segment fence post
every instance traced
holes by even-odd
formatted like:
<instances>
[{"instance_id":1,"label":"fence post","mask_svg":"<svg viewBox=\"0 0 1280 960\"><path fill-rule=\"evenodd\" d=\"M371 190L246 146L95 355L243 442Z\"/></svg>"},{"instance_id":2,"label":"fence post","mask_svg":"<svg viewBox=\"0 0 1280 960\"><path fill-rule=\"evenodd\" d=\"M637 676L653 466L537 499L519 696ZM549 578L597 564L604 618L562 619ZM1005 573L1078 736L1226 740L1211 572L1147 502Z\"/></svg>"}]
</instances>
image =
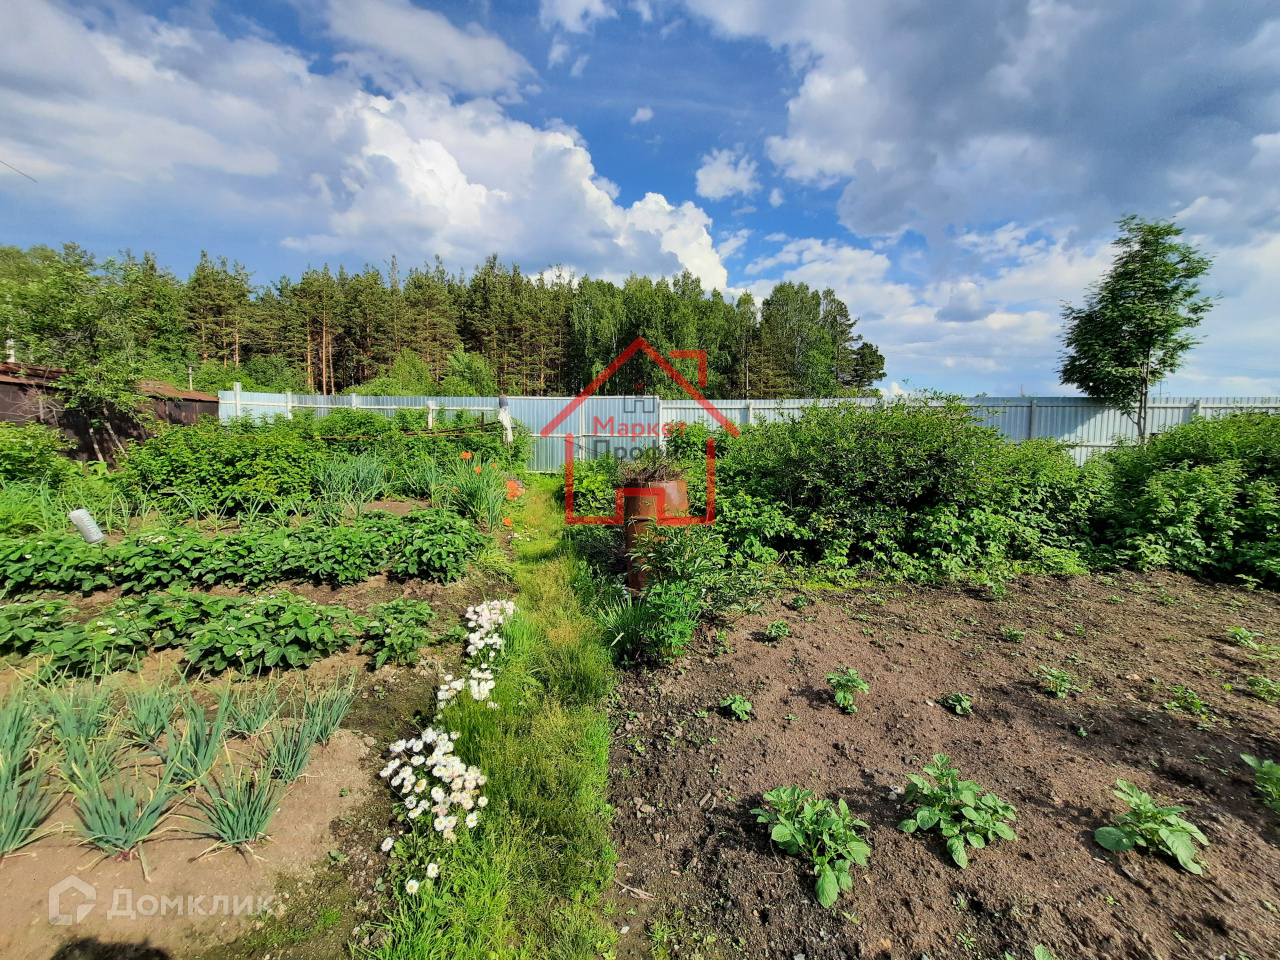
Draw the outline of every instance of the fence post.
<instances>
[{"instance_id":1,"label":"fence post","mask_svg":"<svg viewBox=\"0 0 1280 960\"><path fill-rule=\"evenodd\" d=\"M1036 435L1037 405L1037 398L1031 397L1029 404L1029 413L1028 432L1027 439L1033 439Z\"/></svg>"},{"instance_id":2,"label":"fence post","mask_svg":"<svg viewBox=\"0 0 1280 960\"><path fill-rule=\"evenodd\" d=\"M292 408L292 395L291 391L285 391L285 410L287 419L293 419Z\"/></svg>"},{"instance_id":3,"label":"fence post","mask_svg":"<svg viewBox=\"0 0 1280 960\"><path fill-rule=\"evenodd\" d=\"M357 408L359 404L358 401L358 395L353 393L349 395L350 407L353 409Z\"/></svg>"},{"instance_id":4,"label":"fence post","mask_svg":"<svg viewBox=\"0 0 1280 960\"><path fill-rule=\"evenodd\" d=\"M429 402L427 406L428 412L428 426L429 430L434 430L435 424L435 420L436 404L433 402Z\"/></svg>"},{"instance_id":5,"label":"fence post","mask_svg":"<svg viewBox=\"0 0 1280 960\"><path fill-rule=\"evenodd\" d=\"M242 402L241 398L242 388L240 381L235 381L233 384L235 411L237 419L242 415Z\"/></svg>"},{"instance_id":6,"label":"fence post","mask_svg":"<svg viewBox=\"0 0 1280 960\"><path fill-rule=\"evenodd\" d=\"M745 406L746 419L744 425L745 426L749 426L753 423L754 403L752 400L748 399Z\"/></svg>"}]
</instances>

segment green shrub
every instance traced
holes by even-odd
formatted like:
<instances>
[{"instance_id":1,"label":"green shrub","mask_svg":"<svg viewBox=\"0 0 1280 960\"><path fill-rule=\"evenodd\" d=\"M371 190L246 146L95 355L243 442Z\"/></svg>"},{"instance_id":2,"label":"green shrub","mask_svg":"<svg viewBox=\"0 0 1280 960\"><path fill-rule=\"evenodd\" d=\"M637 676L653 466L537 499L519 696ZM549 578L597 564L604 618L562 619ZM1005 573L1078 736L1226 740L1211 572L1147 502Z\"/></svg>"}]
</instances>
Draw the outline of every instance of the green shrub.
<instances>
[{"instance_id":1,"label":"green shrub","mask_svg":"<svg viewBox=\"0 0 1280 960\"><path fill-rule=\"evenodd\" d=\"M79 471L64 455L70 447L62 431L37 423L18 424L0 421L0 488L16 481L44 481L56 486Z\"/></svg>"}]
</instances>

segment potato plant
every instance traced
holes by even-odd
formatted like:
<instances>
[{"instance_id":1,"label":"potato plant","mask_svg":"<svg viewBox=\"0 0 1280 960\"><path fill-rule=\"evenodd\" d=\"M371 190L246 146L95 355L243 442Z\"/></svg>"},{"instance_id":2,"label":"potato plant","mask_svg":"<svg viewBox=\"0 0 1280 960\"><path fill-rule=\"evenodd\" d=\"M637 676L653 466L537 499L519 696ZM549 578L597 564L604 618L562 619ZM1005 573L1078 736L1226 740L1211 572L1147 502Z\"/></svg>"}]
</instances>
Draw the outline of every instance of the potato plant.
<instances>
[{"instance_id":1,"label":"potato plant","mask_svg":"<svg viewBox=\"0 0 1280 960\"><path fill-rule=\"evenodd\" d=\"M795 786L782 786L764 794L765 807L751 810L758 822L772 825L771 836L788 854L805 858L810 862L817 880L816 892L819 903L828 910L834 905L840 892L852 889L851 871L854 864L866 866L871 848L857 832L868 829L866 822L853 818L844 800L815 799L814 792Z\"/></svg>"},{"instance_id":2,"label":"potato plant","mask_svg":"<svg viewBox=\"0 0 1280 960\"><path fill-rule=\"evenodd\" d=\"M740 694L732 694L721 701L720 706L726 709L733 718L740 721L745 721L749 720L753 708L751 702Z\"/></svg>"},{"instance_id":3,"label":"potato plant","mask_svg":"<svg viewBox=\"0 0 1280 960\"><path fill-rule=\"evenodd\" d=\"M827 675L826 679L829 686L833 689L835 701L841 709L850 714L856 714L858 709L854 698L854 694L867 692L870 688L868 683L862 679L855 669L848 667L843 667L836 671Z\"/></svg>"},{"instance_id":4,"label":"potato plant","mask_svg":"<svg viewBox=\"0 0 1280 960\"><path fill-rule=\"evenodd\" d=\"M1002 800L993 793L984 791L975 781L960 779L959 771L953 767L949 755L937 754L923 772L934 780L933 784L919 775L910 775L903 802L916 806L912 815L897 826L907 834L936 829L946 840L947 849L954 862L963 870L969 863L967 847L982 848L995 839L1014 840L1018 838L1009 823L1016 820L1016 808Z\"/></svg>"},{"instance_id":5,"label":"potato plant","mask_svg":"<svg viewBox=\"0 0 1280 960\"><path fill-rule=\"evenodd\" d=\"M1095 831L1095 839L1102 847L1114 852L1128 851L1136 847L1153 850L1171 857L1184 869L1194 874L1202 874L1203 868L1196 858L1196 842L1206 846L1210 843L1198 827L1180 816L1186 807L1157 805L1151 796L1126 780L1117 780L1114 795L1129 805L1129 812L1117 818L1115 825L1102 827Z\"/></svg>"},{"instance_id":6,"label":"potato plant","mask_svg":"<svg viewBox=\"0 0 1280 960\"><path fill-rule=\"evenodd\" d=\"M1280 815L1280 763L1266 759L1260 760L1250 755L1242 754L1241 758L1254 770L1257 791L1261 796L1262 802L1274 812Z\"/></svg>"}]
</instances>

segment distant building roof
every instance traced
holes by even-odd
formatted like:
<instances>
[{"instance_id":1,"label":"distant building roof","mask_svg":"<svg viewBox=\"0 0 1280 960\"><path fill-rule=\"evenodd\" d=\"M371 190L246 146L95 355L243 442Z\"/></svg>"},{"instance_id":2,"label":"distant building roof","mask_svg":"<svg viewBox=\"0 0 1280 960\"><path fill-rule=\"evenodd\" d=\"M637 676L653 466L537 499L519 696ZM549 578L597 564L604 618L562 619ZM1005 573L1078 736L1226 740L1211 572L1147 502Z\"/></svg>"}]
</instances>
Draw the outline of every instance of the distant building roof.
<instances>
[{"instance_id":1,"label":"distant building roof","mask_svg":"<svg viewBox=\"0 0 1280 960\"><path fill-rule=\"evenodd\" d=\"M37 386L56 387L57 380L69 371L64 369L17 363L4 362L0 364L0 383ZM136 390L147 397L218 403L218 397L204 393L180 389L164 381L152 380L140 380Z\"/></svg>"}]
</instances>

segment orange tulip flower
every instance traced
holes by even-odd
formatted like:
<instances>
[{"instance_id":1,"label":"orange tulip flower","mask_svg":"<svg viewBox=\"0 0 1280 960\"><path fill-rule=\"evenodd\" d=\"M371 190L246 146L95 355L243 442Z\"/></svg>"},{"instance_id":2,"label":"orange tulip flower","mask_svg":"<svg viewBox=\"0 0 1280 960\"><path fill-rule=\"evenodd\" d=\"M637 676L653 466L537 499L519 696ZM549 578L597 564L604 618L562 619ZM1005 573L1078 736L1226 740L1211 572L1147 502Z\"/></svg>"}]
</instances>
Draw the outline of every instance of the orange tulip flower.
<instances>
[{"instance_id":1,"label":"orange tulip flower","mask_svg":"<svg viewBox=\"0 0 1280 960\"><path fill-rule=\"evenodd\" d=\"M465 460L471 460L473 455L470 451L463 451L461 454L461 458Z\"/></svg>"},{"instance_id":2,"label":"orange tulip flower","mask_svg":"<svg viewBox=\"0 0 1280 960\"><path fill-rule=\"evenodd\" d=\"M513 523L512 518L503 518L503 526L510 528Z\"/></svg>"},{"instance_id":3,"label":"orange tulip flower","mask_svg":"<svg viewBox=\"0 0 1280 960\"><path fill-rule=\"evenodd\" d=\"M482 471L482 466L479 465L475 466L474 471L476 474L480 474Z\"/></svg>"}]
</instances>

